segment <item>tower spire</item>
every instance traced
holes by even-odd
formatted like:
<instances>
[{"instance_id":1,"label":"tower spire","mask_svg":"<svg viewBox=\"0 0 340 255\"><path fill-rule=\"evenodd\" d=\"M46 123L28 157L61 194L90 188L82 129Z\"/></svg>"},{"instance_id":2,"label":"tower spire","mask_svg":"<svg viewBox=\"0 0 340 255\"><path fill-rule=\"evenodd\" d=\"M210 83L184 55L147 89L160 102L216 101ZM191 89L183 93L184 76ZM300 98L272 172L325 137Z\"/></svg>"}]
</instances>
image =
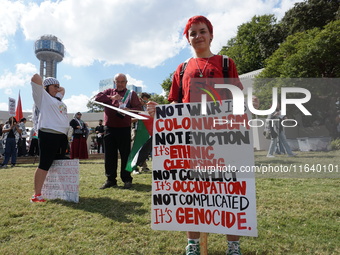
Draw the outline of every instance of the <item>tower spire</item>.
<instances>
[{"instance_id":1,"label":"tower spire","mask_svg":"<svg viewBox=\"0 0 340 255\"><path fill-rule=\"evenodd\" d=\"M50 35L43 35L40 39L35 42L35 52L36 56L40 61L40 76L44 79L47 77L55 77L56 79L57 73L57 63L62 61L64 56L64 46L60 40L56 36Z\"/></svg>"}]
</instances>

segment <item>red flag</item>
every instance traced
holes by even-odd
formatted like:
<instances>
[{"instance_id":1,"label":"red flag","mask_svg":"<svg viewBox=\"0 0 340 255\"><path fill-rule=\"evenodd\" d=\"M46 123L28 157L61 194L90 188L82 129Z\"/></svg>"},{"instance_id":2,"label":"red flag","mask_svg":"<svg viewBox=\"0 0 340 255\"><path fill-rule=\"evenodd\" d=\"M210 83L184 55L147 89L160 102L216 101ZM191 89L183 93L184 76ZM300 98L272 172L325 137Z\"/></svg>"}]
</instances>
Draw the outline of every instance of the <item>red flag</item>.
<instances>
[{"instance_id":1,"label":"red flag","mask_svg":"<svg viewBox=\"0 0 340 255\"><path fill-rule=\"evenodd\" d=\"M23 117L22 106L21 102L20 91L19 93L18 102L16 110L16 115L15 117L18 123L20 122L20 121Z\"/></svg>"}]
</instances>

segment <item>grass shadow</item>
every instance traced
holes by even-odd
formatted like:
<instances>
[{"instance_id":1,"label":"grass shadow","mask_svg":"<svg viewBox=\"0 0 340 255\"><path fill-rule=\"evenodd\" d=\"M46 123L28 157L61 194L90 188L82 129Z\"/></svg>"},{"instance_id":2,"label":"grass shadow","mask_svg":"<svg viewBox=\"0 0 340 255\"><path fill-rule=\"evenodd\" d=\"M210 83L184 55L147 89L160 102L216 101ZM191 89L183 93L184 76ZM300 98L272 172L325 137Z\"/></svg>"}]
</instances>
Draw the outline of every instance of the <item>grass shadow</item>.
<instances>
[{"instance_id":1,"label":"grass shadow","mask_svg":"<svg viewBox=\"0 0 340 255\"><path fill-rule=\"evenodd\" d=\"M142 202L138 202L122 201L105 197L100 197L96 198L92 197L80 197L79 203L73 203L66 201L58 199L54 200L49 200L49 203L53 203L62 205L76 210L80 210L92 213L100 214L105 217L109 218L114 221L127 223L131 223L134 215L141 215L149 213L146 209L142 209L143 204Z\"/></svg>"},{"instance_id":2,"label":"grass shadow","mask_svg":"<svg viewBox=\"0 0 340 255\"><path fill-rule=\"evenodd\" d=\"M313 159L317 158L321 158L321 157L317 155L318 156L314 155L298 155L299 158L313 158ZM322 155L322 158L334 158L334 155Z\"/></svg>"},{"instance_id":3,"label":"grass shadow","mask_svg":"<svg viewBox=\"0 0 340 255\"><path fill-rule=\"evenodd\" d=\"M133 185L131 189L129 190L132 190L144 192L150 192L152 191L152 187L151 182L149 186L149 184L133 183Z\"/></svg>"}]
</instances>

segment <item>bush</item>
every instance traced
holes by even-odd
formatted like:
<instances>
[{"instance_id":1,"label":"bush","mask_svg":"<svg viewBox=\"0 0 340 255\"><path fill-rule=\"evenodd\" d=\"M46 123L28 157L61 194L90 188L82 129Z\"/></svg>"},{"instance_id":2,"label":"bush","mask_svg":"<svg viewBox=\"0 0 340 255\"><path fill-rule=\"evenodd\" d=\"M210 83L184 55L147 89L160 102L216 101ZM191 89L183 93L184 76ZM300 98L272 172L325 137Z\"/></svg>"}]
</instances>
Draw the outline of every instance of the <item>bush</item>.
<instances>
[{"instance_id":1,"label":"bush","mask_svg":"<svg viewBox=\"0 0 340 255\"><path fill-rule=\"evenodd\" d=\"M340 150L340 138L338 138L334 140L331 142L331 150Z\"/></svg>"}]
</instances>

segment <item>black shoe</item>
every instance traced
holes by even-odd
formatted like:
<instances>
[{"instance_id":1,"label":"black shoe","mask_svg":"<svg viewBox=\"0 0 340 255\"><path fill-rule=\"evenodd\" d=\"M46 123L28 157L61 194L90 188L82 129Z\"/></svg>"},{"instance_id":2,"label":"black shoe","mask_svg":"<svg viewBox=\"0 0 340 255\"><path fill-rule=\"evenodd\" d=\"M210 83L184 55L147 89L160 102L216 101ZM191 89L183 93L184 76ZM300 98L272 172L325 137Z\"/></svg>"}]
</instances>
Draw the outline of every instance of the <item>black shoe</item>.
<instances>
[{"instance_id":1,"label":"black shoe","mask_svg":"<svg viewBox=\"0 0 340 255\"><path fill-rule=\"evenodd\" d=\"M107 181L106 181L104 185L101 187L99 188L102 189L106 189L112 187L117 187L117 184L113 182Z\"/></svg>"},{"instance_id":2,"label":"black shoe","mask_svg":"<svg viewBox=\"0 0 340 255\"><path fill-rule=\"evenodd\" d=\"M132 183L130 182L125 182L123 188L124 189L130 189L132 187Z\"/></svg>"},{"instance_id":3,"label":"black shoe","mask_svg":"<svg viewBox=\"0 0 340 255\"><path fill-rule=\"evenodd\" d=\"M11 164L11 167L15 167L15 164Z\"/></svg>"}]
</instances>

